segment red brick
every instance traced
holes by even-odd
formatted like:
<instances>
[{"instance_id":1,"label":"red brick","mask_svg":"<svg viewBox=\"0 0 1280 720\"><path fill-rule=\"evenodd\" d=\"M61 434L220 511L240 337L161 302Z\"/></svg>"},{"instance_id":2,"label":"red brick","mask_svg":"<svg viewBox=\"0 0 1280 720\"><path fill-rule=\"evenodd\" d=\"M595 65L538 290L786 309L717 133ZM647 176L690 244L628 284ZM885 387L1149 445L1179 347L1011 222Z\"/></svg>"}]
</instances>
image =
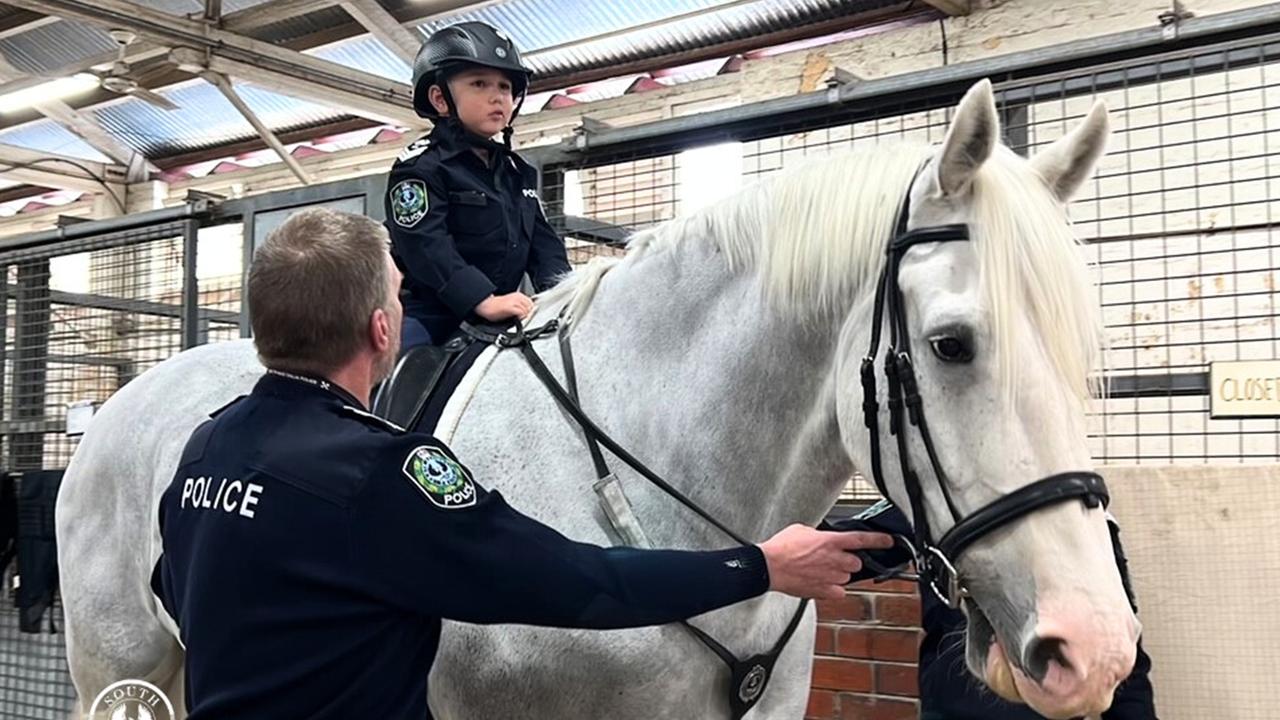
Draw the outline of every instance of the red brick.
<instances>
[{"instance_id":1,"label":"red brick","mask_svg":"<svg viewBox=\"0 0 1280 720\"><path fill-rule=\"evenodd\" d=\"M830 720L838 717L837 693L821 690L811 690L805 716L805 720Z\"/></svg>"},{"instance_id":2,"label":"red brick","mask_svg":"<svg viewBox=\"0 0 1280 720\"><path fill-rule=\"evenodd\" d=\"M859 621L868 619L870 615L870 599L867 595L855 594L848 594L839 600L816 600L818 621Z\"/></svg>"},{"instance_id":3,"label":"red brick","mask_svg":"<svg viewBox=\"0 0 1280 720\"><path fill-rule=\"evenodd\" d=\"M921 620L920 600L918 596L892 595L876 595L875 602L875 619L883 624L907 627L919 627Z\"/></svg>"},{"instance_id":4,"label":"red brick","mask_svg":"<svg viewBox=\"0 0 1280 720\"><path fill-rule=\"evenodd\" d=\"M911 701L853 695L841 694L839 700L842 720L916 720L918 716L917 704Z\"/></svg>"},{"instance_id":5,"label":"red brick","mask_svg":"<svg viewBox=\"0 0 1280 720\"><path fill-rule=\"evenodd\" d=\"M846 657L861 658L871 658L871 630L864 627L842 627L837 630L835 650L838 655Z\"/></svg>"},{"instance_id":6,"label":"red brick","mask_svg":"<svg viewBox=\"0 0 1280 720\"><path fill-rule=\"evenodd\" d=\"M819 657L814 660L812 680L811 684L813 688L859 692L870 692L872 685L872 667L868 662L841 658Z\"/></svg>"},{"instance_id":7,"label":"red brick","mask_svg":"<svg viewBox=\"0 0 1280 720\"><path fill-rule=\"evenodd\" d=\"M876 664L874 669L876 680L876 692L880 694L913 697L918 697L917 667L913 665L893 664Z\"/></svg>"},{"instance_id":8,"label":"red brick","mask_svg":"<svg viewBox=\"0 0 1280 720\"><path fill-rule=\"evenodd\" d=\"M863 580L848 587L853 590L860 591L901 594L915 594L919 591L916 583L908 580L893 579L877 583L873 580Z\"/></svg>"},{"instance_id":9,"label":"red brick","mask_svg":"<svg viewBox=\"0 0 1280 720\"><path fill-rule=\"evenodd\" d=\"M914 663L918 662L919 644L919 633L913 629L875 629L870 632L870 652L865 656L876 660Z\"/></svg>"},{"instance_id":10,"label":"red brick","mask_svg":"<svg viewBox=\"0 0 1280 720\"><path fill-rule=\"evenodd\" d=\"M827 655L835 654L835 648L836 626L825 624L818 624L816 630L814 654Z\"/></svg>"}]
</instances>

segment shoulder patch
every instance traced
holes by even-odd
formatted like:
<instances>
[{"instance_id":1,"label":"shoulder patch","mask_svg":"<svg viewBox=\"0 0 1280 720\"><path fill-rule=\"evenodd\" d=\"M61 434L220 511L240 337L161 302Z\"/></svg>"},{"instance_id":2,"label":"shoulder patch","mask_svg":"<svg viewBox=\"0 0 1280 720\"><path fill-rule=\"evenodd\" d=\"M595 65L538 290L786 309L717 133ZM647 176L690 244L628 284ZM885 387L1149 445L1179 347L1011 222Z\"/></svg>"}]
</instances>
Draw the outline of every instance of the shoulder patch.
<instances>
[{"instance_id":1,"label":"shoulder patch","mask_svg":"<svg viewBox=\"0 0 1280 720\"><path fill-rule=\"evenodd\" d=\"M428 204L425 182L418 179L408 179L400 182L391 189L389 194L392 217L397 225L408 228L417 224L427 214Z\"/></svg>"},{"instance_id":2,"label":"shoulder patch","mask_svg":"<svg viewBox=\"0 0 1280 720\"><path fill-rule=\"evenodd\" d=\"M429 137L425 137L417 140L408 145L397 157L397 162L405 162L417 157L430 148L431 142Z\"/></svg>"},{"instance_id":3,"label":"shoulder patch","mask_svg":"<svg viewBox=\"0 0 1280 720\"><path fill-rule=\"evenodd\" d=\"M398 424L358 408L349 405L345 405L340 409L342 414L362 421L377 428L390 431L397 434L403 434L407 431Z\"/></svg>"},{"instance_id":4,"label":"shoulder patch","mask_svg":"<svg viewBox=\"0 0 1280 720\"><path fill-rule=\"evenodd\" d=\"M477 491L469 470L455 460L441 448L433 445L422 445L411 450L405 460L402 469L404 474L433 505L446 510L458 509L472 506L476 503Z\"/></svg>"}]
</instances>

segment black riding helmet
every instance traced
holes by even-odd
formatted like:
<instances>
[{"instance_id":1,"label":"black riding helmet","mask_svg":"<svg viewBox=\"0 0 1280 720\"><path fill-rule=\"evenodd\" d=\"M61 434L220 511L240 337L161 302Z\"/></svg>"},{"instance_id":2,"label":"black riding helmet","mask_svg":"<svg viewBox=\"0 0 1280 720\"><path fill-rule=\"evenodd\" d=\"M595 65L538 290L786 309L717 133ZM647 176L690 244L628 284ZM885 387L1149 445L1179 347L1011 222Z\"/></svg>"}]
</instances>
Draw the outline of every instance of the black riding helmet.
<instances>
[{"instance_id":1,"label":"black riding helmet","mask_svg":"<svg viewBox=\"0 0 1280 720\"><path fill-rule=\"evenodd\" d=\"M419 116L438 121L439 114L428 100L428 91L431 85L440 84L452 113L453 101L448 90L447 81L450 75L468 65L490 67L505 72L511 80L515 101L511 121L515 120L527 90L532 70L524 65L517 47L506 33L482 22L468 21L440 29L431 35L422 45L415 59L413 68L414 108ZM503 133L509 137L510 126Z\"/></svg>"}]
</instances>

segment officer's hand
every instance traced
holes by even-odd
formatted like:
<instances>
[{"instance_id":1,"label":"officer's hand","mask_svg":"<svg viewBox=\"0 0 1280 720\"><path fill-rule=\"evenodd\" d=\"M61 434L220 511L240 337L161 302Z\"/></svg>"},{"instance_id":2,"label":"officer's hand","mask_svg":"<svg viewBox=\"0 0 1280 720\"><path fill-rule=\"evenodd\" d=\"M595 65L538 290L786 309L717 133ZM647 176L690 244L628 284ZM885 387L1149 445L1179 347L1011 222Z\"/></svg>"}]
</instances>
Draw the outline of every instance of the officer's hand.
<instances>
[{"instance_id":1,"label":"officer's hand","mask_svg":"<svg viewBox=\"0 0 1280 720\"><path fill-rule=\"evenodd\" d=\"M487 320L494 322L512 318L526 319L533 311L533 300L519 291L504 295L491 295L476 306L475 313Z\"/></svg>"},{"instance_id":2,"label":"officer's hand","mask_svg":"<svg viewBox=\"0 0 1280 720\"><path fill-rule=\"evenodd\" d=\"M843 585L851 575L861 569L862 562L852 551L867 549L885 549L893 546L893 538L887 534L863 532L822 532L800 524L793 524L759 545L765 557L770 579L770 590L802 598L838 599L844 595Z\"/></svg>"}]
</instances>

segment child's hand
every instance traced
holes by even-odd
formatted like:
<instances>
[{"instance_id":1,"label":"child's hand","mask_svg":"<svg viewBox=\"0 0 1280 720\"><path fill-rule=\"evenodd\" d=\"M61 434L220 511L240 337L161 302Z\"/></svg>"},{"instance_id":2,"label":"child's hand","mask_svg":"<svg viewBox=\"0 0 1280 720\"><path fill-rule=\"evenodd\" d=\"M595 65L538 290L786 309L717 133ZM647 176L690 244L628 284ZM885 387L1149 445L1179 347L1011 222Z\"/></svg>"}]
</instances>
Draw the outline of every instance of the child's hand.
<instances>
[{"instance_id":1,"label":"child's hand","mask_svg":"<svg viewBox=\"0 0 1280 720\"><path fill-rule=\"evenodd\" d=\"M475 307L475 313L485 319L494 322L510 318L526 319L533 311L533 300L519 291L504 295L491 295Z\"/></svg>"}]
</instances>

